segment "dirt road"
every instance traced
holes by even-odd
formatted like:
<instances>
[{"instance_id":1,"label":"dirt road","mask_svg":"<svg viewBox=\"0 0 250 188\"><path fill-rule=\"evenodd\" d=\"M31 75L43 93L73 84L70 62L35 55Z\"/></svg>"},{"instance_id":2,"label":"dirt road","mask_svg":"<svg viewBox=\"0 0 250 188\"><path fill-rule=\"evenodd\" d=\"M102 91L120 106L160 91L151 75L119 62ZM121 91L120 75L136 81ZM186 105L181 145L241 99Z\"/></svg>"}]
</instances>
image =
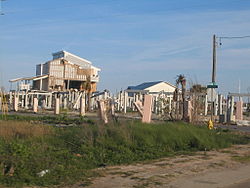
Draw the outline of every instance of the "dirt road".
<instances>
[{"instance_id":1,"label":"dirt road","mask_svg":"<svg viewBox=\"0 0 250 188\"><path fill-rule=\"evenodd\" d=\"M229 148L217 151L202 152L198 152L192 155L184 155L152 161L130 165L118 166L97 169L97 172L103 176L92 179L92 184L87 187L90 188L108 188L113 187L120 188L139 188L148 187L152 188L154 187L189 188L196 188L228 187L226 188L250 187L250 144L246 145L239 145ZM81 184L73 186L76 187L81 187Z\"/></svg>"}]
</instances>

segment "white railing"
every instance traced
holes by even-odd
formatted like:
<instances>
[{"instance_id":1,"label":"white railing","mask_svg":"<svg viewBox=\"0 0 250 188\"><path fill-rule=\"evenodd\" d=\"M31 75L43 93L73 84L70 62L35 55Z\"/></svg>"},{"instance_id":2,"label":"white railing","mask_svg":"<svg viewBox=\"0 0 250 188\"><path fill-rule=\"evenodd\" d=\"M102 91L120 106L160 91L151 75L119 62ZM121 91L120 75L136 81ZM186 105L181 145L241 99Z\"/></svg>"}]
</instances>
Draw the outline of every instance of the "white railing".
<instances>
[{"instance_id":1,"label":"white railing","mask_svg":"<svg viewBox=\"0 0 250 188\"><path fill-rule=\"evenodd\" d=\"M30 90L31 86L30 84L19 84L19 90Z\"/></svg>"},{"instance_id":2,"label":"white railing","mask_svg":"<svg viewBox=\"0 0 250 188\"><path fill-rule=\"evenodd\" d=\"M99 82L99 76L97 75L95 76L91 76L91 82Z\"/></svg>"}]
</instances>

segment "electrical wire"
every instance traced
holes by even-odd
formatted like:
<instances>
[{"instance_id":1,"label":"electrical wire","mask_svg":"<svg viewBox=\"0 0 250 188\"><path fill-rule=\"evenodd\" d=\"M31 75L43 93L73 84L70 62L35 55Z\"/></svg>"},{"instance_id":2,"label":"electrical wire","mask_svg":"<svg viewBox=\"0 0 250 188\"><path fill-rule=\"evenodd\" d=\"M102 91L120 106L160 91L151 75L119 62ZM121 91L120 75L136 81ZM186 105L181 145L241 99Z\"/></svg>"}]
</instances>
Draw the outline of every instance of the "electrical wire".
<instances>
[{"instance_id":1,"label":"electrical wire","mask_svg":"<svg viewBox=\"0 0 250 188\"><path fill-rule=\"evenodd\" d=\"M220 40L225 39L239 39L250 38L250 35L245 35L247 36L238 36L226 37L228 36L217 37L215 38L219 39L219 42L217 42L217 47L221 46L222 45L222 41Z\"/></svg>"},{"instance_id":2,"label":"electrical wire","mask_svg":"<svg viewBox=\"0 0 250 188\"><path fill-rule=\"evenodd\" d=\"M217 37L220 39L237 39L250 38L250 35L246 35L248 36L240 36L226 37Z\"/></svg>"}]
</instances>

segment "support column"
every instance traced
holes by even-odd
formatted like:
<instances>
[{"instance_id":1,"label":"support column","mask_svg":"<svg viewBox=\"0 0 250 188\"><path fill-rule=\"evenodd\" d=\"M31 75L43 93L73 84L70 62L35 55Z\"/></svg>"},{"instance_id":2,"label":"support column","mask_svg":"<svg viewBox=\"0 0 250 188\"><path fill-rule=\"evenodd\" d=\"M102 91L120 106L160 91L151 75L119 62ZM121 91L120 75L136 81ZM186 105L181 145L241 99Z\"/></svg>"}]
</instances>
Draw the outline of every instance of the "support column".
<instances>
[{"instance_id":1,"label":"support column","mask_svg":"<svg viewBox=\"0 0 250 188\"><path fill-rule=\"evenodd\" d=\"M120 106L119 111L121 112L123 107L122 100L122 91L120 91L119 96L119 102Z\"/></svg>"},{"instance_id":2,"label":"support column","mask_svg":"<svg viewBox=\"0 0 250 188\"><path fill-rule=\"evenodd\" d=\"M223 113L223 95L219 94L221 95L218 95L218 111L219 115L222 115Z\"/></svg>"},{"instance_id":3,"label":"support column","mask_svg":"<svg viewBox=\"0 0 250 188\"><path fill-rule=\"evenodd\" d=\"M45 99L45 103L47 109L48 107L48 96L46 94Z\"/></svg>"},{"instance_id":4,"label":"support column","mask_svg":"<svg viewBox=\"0 0 250 188\"><path fill-rule=\"evenodd\" d=\"M9 102L11 106L13 102L13 100L12 96L13 98L12 93L11 91L9 94Z\"/></svg>"},{"instance_id":5,"label":"support column","mask_svg":"<svg viewBox=\"0 0 250 188\"><path fill-rule=\"evenodd\" d=\"M38 98L33 98L33 112L36 113L37 113L38 109Z\"/></svg>"},{"instance_id":6,"label":"support column","mask_svg":"<svg viewBox=\"0 0 250 188\"><path fill-rule=\"evenodd\" d=\"M25 95L25 107L23 108L28 109L29 100L28 96L28 92L26 92Z\"/></svg>"},{"instance_id":7,"label":"support column","mask_svg":"<svg viewBox=\"0 0 250 188\"><path fill-rule=\"evenodd\" d=\"M187 122L191 122L192 118L192 106L191 101L184 101L185 108L184 117Z\"/></svg>"},{"instance_id":8,"label":"support column","mask_svg":"<svg viewBox=\"0 0 250 188\"><path fill-rule=\"evenodd\" d=\"M236 114L235 119L238 120L243 120L243 101L239 101L237 102L236 103Z\"/></svg>"},{"instance_id":9,"label":"support column","mask_svg":"<svg viewBox=\"0 0 250 188\"><path fill-rule=\"evenodd\" d=\"M48 108L51 109L52 105L52 94L48 96Z\"/></svg>"},{"instance_id":10,"label":"support column","mask_svg":"<svg viewBox=\"0 0 250 188\"><path fill-rule=\"evenodd\" d=\"M118 102L117 105L117 110L120 111L121 102L120 99L120 92L119 90L117 101Z\"/></svg>"},{"instance_id":11,"label":"support column","mask_svg":"<svg viewBox=\"0 0 250 188\"><path fill-rule=\"evenodd\" d=\"M34 94L31 94L31 104L33 107L34 98Z\"/></svg>"},{"instance_id":12,"label":"support column","mask_svg":"<svg viewBox=\"0 0 250 188\"><path fill-rule=\"evenodd\" d=\"M69 88L70 80L68 80L67 83L67 90L69 90L70 86Z\"/></svg>"},{"instance_id":13,"label":"support column","mask_svg":"<svg viewBox=\"0 0 250 188\"><path fill-rule=\"evenodd\" d=\"M99 100L98 102L97 100L99 111L99 116L104 123L107 124L108 123L107 112L105 101L106 100Z\"/></svg>"},{"instance_id":14,"label":"support column","mask_svg":"<svg viewBox=\"0 0 250 188\"><path fill-rule=\"evenodd\" d=\"M104 100L108 99L107 98L107 91L105 89L104 94Z\"/></svg>"},{"instance_id":15,"label":"support column","mask_svg":"<svg viewBox=\"0 0 250 188\"><path fill-rule=\"evenodd\" d=\"M67 96L68 97L68 101L71 102L71 97L72 95L70 90Z\"/></svg>"},{"instance_id":16,"label":"support column","mask_svg":"<svg viewBox=\"0 0 250 188\"><path fill-rule=\"evenodd\" d=\"M61 93L59 96L59 100L61 101L59 101L60 105L63 104L63 95Z\"/></svg>"},{"instance_id":17,"label":"support column","mask_svg":"<svg viewBox=\"0 0 250 188\"><path fill-rule=\"evenodd\" d=\"M44 98L42 101L42 109L46 109L46 100Z\"/></svg>"},{"instance_id":18,"label":"support column","mask_svg":"<svg viewBox=\"0 0 250 188\"><path fill-rule=\"evenodd\" d=\"M115 116L115 103L114 99L111 99L110 103L111 101L111 115L114 116Z\"/></svg>"},{"instance_id":19,"label":"support column","mask_svg":"<svg viewBox=\"0 0 250 188\"><path fill-rule=\"evenodd\" d=\"M21 107L24 108L24 93L25 95L24 91L22 91L21 100Z\"/></svg>"},{"instance_id":20,"label":"support column","mask_svg":"<svg viewBox=\"0 0 250 188\"><path fill-rule=\"evenodd\" d=\"M16 111L18 111L18 106L19 100L18 95L14 94L14 105L13 103L14 111L18 112Z\"/></svg>"},{"instance_id":21,"label":"support column","mask_svg":"<svg viewBox=\"0 0 250 188\"><path fill-rule=\"evenodd\" d=\"M216 95L214 105L214 115L217 116L218 114L218 95Z\"/></svg>"},{"instance_id":22,"label":"support column","mask_svg":"<svg viewBox=\"0 0 250 188\"><path fill-rule=\"evenodd\" d=\"M135 106L133 105L136 101L136 95L137 94L133 93L133 98L131 102L131 105L132 111L135 111Z\"/></svg>"},{"instance_id":23,"label":"support column","mask_svg":"<svg viewBox=\"0 0 250 188\"><path fill-rule=\"evenodd\" d=\"M54 114L57 115L60 113L60 98L56 97L55 100L55 105Z\"/></svg>"},{"instance_id":24,"label":"support column","mask_svg":"<svg viewBox=\"0 0 250 188\"><path fill-rule=\"evenodd\" d=\"M75 98L76 108L78 111L80 104L80 100L78 100L79 94L78 92L75 93Z\"/></svg>"},{"instance_id":25,"label":"support column","mask_svg":"<svg viewBox=\"0 0 250 188\"><path fill-rule=\"evenodd\" d=\"M85 97L84 93L83 93L80 100L80 116L85 116Z\"/></svg>"},{"instance_id":26,"label":"support column","mask_svg":"<svg viewBox=\"0 0 250 188\"><path fill-rule=\"evenodd\" d=\"M152 110L152 95L145 95L144 98L143 113L142 122L145 123L149 123L151 122Z\"/></svg>"},{"instance_id":27,"label":"support column","mask_svg":"<svg viewBox=\"0 0 250 188\"><path fill-rule=\"evenodd\" d=\"M234 109L234 98L232 95L231 99L230 110L230 119L232 120L233 119Z\"/></svg>"},{"instance_id":28,"label":"support column","mask_svg":"<svg viewBox=\"0 0 250 188\"><path fill-rule=\"evenodd\" d=\"M71 103L74 104L75 100L74 101L75 93L76 92L72 91L71 96Z\"/></svg>"},{"instance_id":29,"label":"support column","mask_svg":"<svg viewBox=\"0 0 250 188\"><path fill-rule=\"evenodd\" d=\"M63 103L63 108L66 109L67 109L67 107L68 101L66 96L64 96Z\"/></svg>"},{"instance_id":30,"label":"support column","mask_svg":"<svg viewBox=\"0 0 250 188\"><path fill-rule=\"evenodd\" d=\"M139 93L139 100L142 101L143 101L143 94L141 93Z\"/></svg>"},{"instance_id":31,"label":"support column","mask_svg":"<svg viewBox=\"0 0 250 188\"><path fill-rule=\"evenodd\" d=\"M159 96L156 96L155 99L155 114L159 115L158 114L158 110L159 112L158 107L159 109L158 98Z\"/></svg>"},{"instance_id":32,"label":"support column","mask_svg":"<svg viewBox=\"0 0 250 188\"><path fill-rule=\"evenodd\" d=\"M204 107L205 105L204 115L206 116L207 115L208 107L208 96L206 94L205 99L205 103Z\"/></svg>"},{"instance_id":33,"label":"support column","mask_svg":"<svg viewBox=\"0 0 250 188\"><path fill-rule=\"evenodd\" d=\"M169 112L171 112L172 106L172 97L170 95L169 100Z\"/></svg>"},{"instance_id":34,"label":"support column","mask_svg":"<svg viewBox=\"0 0 250 188\"><path fill-rule=\"evenodd\" d=\"M125 90L124 95L124 112L126 115L127 109L127 104L128 94Z\"/></svg>"},{"instance_id":35,"label":"support column","mask_svg":"<svg viewBox=\"0 0 250 188\"><path fill-rule=\"evenodd\" d=\"M234 120L233 116L234 108L234 97L232 96L228 98L227 107L228 107L227 112L227 122L229 123Z\"/></svg>"}]
</instances>

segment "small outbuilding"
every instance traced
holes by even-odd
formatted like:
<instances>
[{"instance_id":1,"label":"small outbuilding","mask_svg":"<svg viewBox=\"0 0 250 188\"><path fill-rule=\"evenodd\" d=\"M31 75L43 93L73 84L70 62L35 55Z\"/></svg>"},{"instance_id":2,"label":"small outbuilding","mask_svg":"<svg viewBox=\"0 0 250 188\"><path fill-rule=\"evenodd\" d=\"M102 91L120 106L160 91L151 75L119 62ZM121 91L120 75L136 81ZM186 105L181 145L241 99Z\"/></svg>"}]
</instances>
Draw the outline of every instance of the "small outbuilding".
<instances>
[{"instance_id":1,"label":"small outbuilding","mask_svg":"<svg viewBox=\"0 0 250 188\"><path fill-rule=\"evenodd\" d=\"M142 92L144 91L149 93L150 94L156 94L161 92L166 93L173 93L175 90L176 88L177 87L167 82L163 81L155 81L153 82L147 82L140 84L136 86L128 86L127 91L130 92L137 92L141 91Z\"/></svg>"}]
</instances>

